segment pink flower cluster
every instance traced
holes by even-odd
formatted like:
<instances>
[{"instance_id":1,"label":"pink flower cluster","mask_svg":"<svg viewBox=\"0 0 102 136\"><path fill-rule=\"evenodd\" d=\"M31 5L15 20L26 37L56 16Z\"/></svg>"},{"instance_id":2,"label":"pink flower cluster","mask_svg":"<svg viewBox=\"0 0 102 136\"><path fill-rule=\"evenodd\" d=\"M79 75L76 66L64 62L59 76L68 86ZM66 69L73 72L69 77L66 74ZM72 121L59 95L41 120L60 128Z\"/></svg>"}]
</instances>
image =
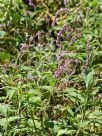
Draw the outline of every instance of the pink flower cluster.
<instances>
[{"instance_id":1,"label":"pink flower cluster","mask_svg":"<svg viewBox=\"0 0 102 136\"><path fill-rule=\"evenodd\" d=\"M26 49L30 47L26 44L25 43L21 43L20 46L21 46L20 49L21 51Z\"/></svg>"},{"instance_id":2,"label":"pink flower cluster","mask_svg":"<svg viewBox=\"0 0 102 136\"><path fill-rule=\"evenodd\" d=\"M34 7L35 6L32 0L29 0L29 6L30 6Z\"/></svg>"},{"instance_id":3,"label":"pink flower cluster","mask_svg":"<svg viewBox=\"0 0 102 136\"><path fill-rule=\"evenodd\" d=\"M60 39L61 37L64 33L65 32L68 25L69 24L65 24L60 30L57 36L56 43L57 46L60 47L61 47L60 43Z\"/></svg>"},{"instance_id":4,"label":"pink flower cluster","mask_svg":"<svg viewBox=\"0 0 102 136\"><path fill-rule=\"evenodd\" d=\"M54 75L56 78L60 76L61 74L70 63L72 61L70 59L66 59L63 64L60 64L56 70L54 74Z\"/></svg>"},{"instance_id":5,"label":"pink flower cluster","mask_svg":"<svg viewBox=\"0 0 102 136\"><path fill-rule=\"evenodd\" d=\"M68 0L64 0L64 5L67 5L68 4Z\"/></svg>"},{"instance_id":6,"label":"pink flower cluster","mask_svg":"<svg viewBox=\"0 0 102 136\"><path fill-rule=\"evenodd\" d=\"M54 26L57 21L57 19L59 15L61 12L66 12L64 13L68 12L68 9L66 8L61 8L56 12L55 17L52 23L52 26Z\"/></svg>"}]
</instances>

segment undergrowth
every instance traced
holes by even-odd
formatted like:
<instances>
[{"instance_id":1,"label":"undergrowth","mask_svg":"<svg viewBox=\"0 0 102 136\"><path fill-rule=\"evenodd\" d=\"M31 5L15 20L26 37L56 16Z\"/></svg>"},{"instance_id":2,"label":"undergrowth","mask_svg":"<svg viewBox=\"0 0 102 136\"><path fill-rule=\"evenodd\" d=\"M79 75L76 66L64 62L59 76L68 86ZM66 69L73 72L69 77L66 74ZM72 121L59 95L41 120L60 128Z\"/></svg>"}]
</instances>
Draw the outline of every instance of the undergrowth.
<instances>
[{"instance_id":1,"label":"undergrowth","mask_svg":"<svg viewBox=\"0 0 102 136\"><path fill-rule=\"evenodd\" d=\"M102 30L102 4L101 0L38 0L31 2L21 0L0 0L0 136L102 136Z\"/></svg>"}]
</instances>

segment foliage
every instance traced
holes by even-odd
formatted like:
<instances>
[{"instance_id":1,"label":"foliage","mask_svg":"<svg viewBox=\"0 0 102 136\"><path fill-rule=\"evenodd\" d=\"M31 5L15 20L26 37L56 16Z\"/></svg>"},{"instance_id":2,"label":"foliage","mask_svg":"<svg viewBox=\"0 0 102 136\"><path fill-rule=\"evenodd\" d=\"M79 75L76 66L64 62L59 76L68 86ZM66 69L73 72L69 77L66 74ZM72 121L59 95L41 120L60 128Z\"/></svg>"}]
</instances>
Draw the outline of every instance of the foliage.
<instances>
[{"instance_id":1,"label":"foliage","mask_svg":"<svg viewBox=\"0 0 102 136\"><path fill-rule=\"evenodd\" d=\"M101 33L102 25L102 4L101 0L37 0L32 3L26 5L22 0L0 0L0 136L72 136L101 136L102 132L102 66L102 31Z\"/></svg>"}]
</instances>

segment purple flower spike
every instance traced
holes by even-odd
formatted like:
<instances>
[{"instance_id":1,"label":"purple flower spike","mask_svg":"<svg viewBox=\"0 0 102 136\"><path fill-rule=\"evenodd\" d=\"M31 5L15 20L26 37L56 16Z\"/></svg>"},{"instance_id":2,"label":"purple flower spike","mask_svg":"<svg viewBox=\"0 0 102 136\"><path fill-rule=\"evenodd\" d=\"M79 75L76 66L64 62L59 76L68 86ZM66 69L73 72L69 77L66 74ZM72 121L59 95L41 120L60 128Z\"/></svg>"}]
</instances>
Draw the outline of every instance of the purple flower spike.
<instances>
[{"instance_id":1,"label":"purple flower spike","mask_svg":"<svg viewBox=\"0 0 102 136\"><path fill-rule=\"evenodd\" d=\"M60 43L60 39L62 35L63 35L66 30L68 26L68 24L66 24L63 26L62 27L59 32L57 36L56 43L57 46L60 47L61 47Z\"/></svg>"},{"instance_id":2,"label":"purple flower spike","mask_svg":"<svg viewBox=\"0 0 102 136\"><path fill-rule=\"evenodd\" d=\"M57 18L61 12L62 14L63 12L68 13L69 10L66 8L61 8L56 12L55 17L52 23L52 26L54 26L57 21Z\"/></svg>"},{"instance_id":3,"label":"purple flower spike","mask_svg":"<svg viewBox=\"0 0 102 136\"><path fill-rule=\"evenodd\" d=\"M64 0L64 5L67 5L68 4L68 0Z\"/></svg>"},{"instance_id":4,"label":"purple flower spike","mask_svg":"<svg viewBox=\"0 0 102 136\"><path fill-rule=\"evenodd\" d=\"M26 16L30 15L30 13L27 9L24 14Z\"/></svg>"},{"instance_id":5,"label":"purple flower spike","mask_svg":"<svg viewBox=\"0 0 102 136\"><path fill-rule=\"evenodd\" d=\"M35 7L33 6L35 6L33 2L31 1L33 0L29 0L29 6Z\"/></svg>"},{"instance_id":6,"label":"purple flower spike","mask_svg":"<svg viewBox=\"0 0 102 136\"><path fill-rule=\"evenodd\" d=\"M63 72L70 63L72 61L70 59L66 59L63 64L60 64L56 70L54 74L54 75L57 79Z\"/></svg>"}]
</instances>

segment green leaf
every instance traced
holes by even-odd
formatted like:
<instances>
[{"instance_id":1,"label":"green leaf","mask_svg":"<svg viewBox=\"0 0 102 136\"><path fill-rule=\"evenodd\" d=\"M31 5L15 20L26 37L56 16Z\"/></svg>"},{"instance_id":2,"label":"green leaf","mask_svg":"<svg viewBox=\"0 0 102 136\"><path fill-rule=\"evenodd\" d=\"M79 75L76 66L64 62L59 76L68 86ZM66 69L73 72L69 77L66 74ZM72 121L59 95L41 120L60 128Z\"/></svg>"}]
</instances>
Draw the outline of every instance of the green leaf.
<instances>
[{"instance_id":1,"label":"green leaf","mask_svg":"<svg viewBox=\"0 0 102 136\"><path fill-rule=\"evenodd\" d=\"M61 136L65 134L67 134L67 129L61 129L60 131L59 129L57 136Z\"/></svg>"},{"instance_id":2,"label":"green leaf","mask_svg":"<svg viewBox=\"0 0 102 136\"><path fill-rule=\"evenodd\" d=\"M0 126L2 126L4 130L6 130L8 125L8 122L6 118L2 118L1 120L0 118Z\"/></svg>"},{"instance_id":3,"label":"green leaf","mask_svg":"<svg viewBox=\"0 0 102 136\"><path fill-rule=\"evenodd\" d=\"M7 116L8 109L10 109L10 105L6 104L0 104L0 112L4 117L8 117Z\"/></svg>"},{"instance_id":4,"label":"green leaf","mask_svg":"<svg viewBox=\"0 0 102 136\"><path fill-rule=\"evenodd\" d=\"M74 135L76 131L74 130L68 130L67 133L67 135L71 134L69 135Z\"/></svg>"},{"instance_id":5,"label":"green leaf","mask_svg":"<svg viewBox=\"0 0 102 136\"><path fill-rule=\"evenodd\" d=\"M65 93L64 95L67 96L73 101L79 100L83 103L84 102L84 98L83 97L79 91L79 90L74 89L76 88L66 88Z\"/></svg>"},{"instance_id":6,"label":"green leaf","mask_svg":"<svg viewBox=\"0 0 102 136\"><path fill-rule=\"evenodd\" d=\"M34 122L32 119L28 119L28 124L32 127L34 127L34 123L35 123L36 128L41 128L41 124L38 120L34 120Z\"/></svg>"},{"instance_id":7,"label":"green leaf","mask_svg":"<svg viewBox=\"0 0 102 136\"><path fill-rule=\"evenodd\" d=\"M8 89L7 92L7 94L10 100L11 100L15 92L15 89Z\"/></svg>"},{"instance_id":8,"label":"green leaf","mask_svg":"<svg viewBox=\"0 0 102 136\"><path fill-rule=\"evenodd\" d=\"M33 97L29 98L29 102L32 104L35 104L37 106L41 106L42 101L41 98L42 97L37 96L35 97Z\"/></svg>"},{"instance_id":9,"label":"green leaf","mask_svg":"<svg viewBox=\"0 0 102 136\"><path fill-rule=\"evenodd\" d=\"M0 60L3 62L7 61L6 60L10 61L10 57L11 57L9 53L4 52L0 52Z\"/></svg>"},{"instance_id":10,"label":"green leaf","mask_svg":"<svg viewBox=\"0 0 102 136\"><path fill-rule=\"evenodd\" d=\"M71 108L69 106L67 109L70 115L73 116L74 116L74 114Z\"/></svg>"},{"instance_id":11,"label":"green leaf","mask_svg":"<svg viewBox=\"0 0 102 136\"><path fill-rule=\"evenodd\" d=\"M88 127L89 121L82 121L84 122L79 122L78 126L79 128L80 129Z\"/></svg>"},{"instance_id":12,"label":"green leaf","mask_svg":"<svg viewBox=\"0 0 102 136\"><path fill-rule=\"evenodd\" d=\"M93 7L97 6L97 2L98 1L94 0L91 2L91 7Z\"/></svg>"},{"instance_id":13,"label":"green leaf","mask_svg":"<svg viewBox=\"0 0 102 136\"><path fill-rule=\"evenodd\" d=\"M45 126L48 128L54 128L54 122L52 121L45 121Z\"/></svg>"},{"instance_id":14,"label":"green leaf","mask_svg":"<svg viewBox=\"0 0 102 136\"><path fill-rule=\"evenodd\" d=\"M17 116L12 116L8 118L8 122L11 122L19 119L21 117Z\"/></svg>"},{"instance_id":15,"label":"green leaf","mask_svg":"<svg viewBox=\"0 0 102 136\"><path fill-rule=\"evenodd\" d=\"M52 87L50 86L43 86L39 88L42 89L46 90L50 92L52 91Z\"/></svg>"},{"instance_id":16,"label":"green leaf","mask_svg":"<svg viewBox=\"0 0 102 136\"><path fill-rule=\"evenodd\" d=\"M88 75L84 77L85 85L86 83L86 87L87 89L90 84L93 78L94 72L94 70L92 70L92 71L88 73Z\"/></svg>"},{"instance_id":17,"label":"green leaf","mask_svg":"<svg viewBox=\"0 0 102 136\"><path fill-rule=\"evenodd\" d=\"M0 31L0 39L4 37L6 33L5 31L1 30Z\"/></svg>"}]
</instances>

